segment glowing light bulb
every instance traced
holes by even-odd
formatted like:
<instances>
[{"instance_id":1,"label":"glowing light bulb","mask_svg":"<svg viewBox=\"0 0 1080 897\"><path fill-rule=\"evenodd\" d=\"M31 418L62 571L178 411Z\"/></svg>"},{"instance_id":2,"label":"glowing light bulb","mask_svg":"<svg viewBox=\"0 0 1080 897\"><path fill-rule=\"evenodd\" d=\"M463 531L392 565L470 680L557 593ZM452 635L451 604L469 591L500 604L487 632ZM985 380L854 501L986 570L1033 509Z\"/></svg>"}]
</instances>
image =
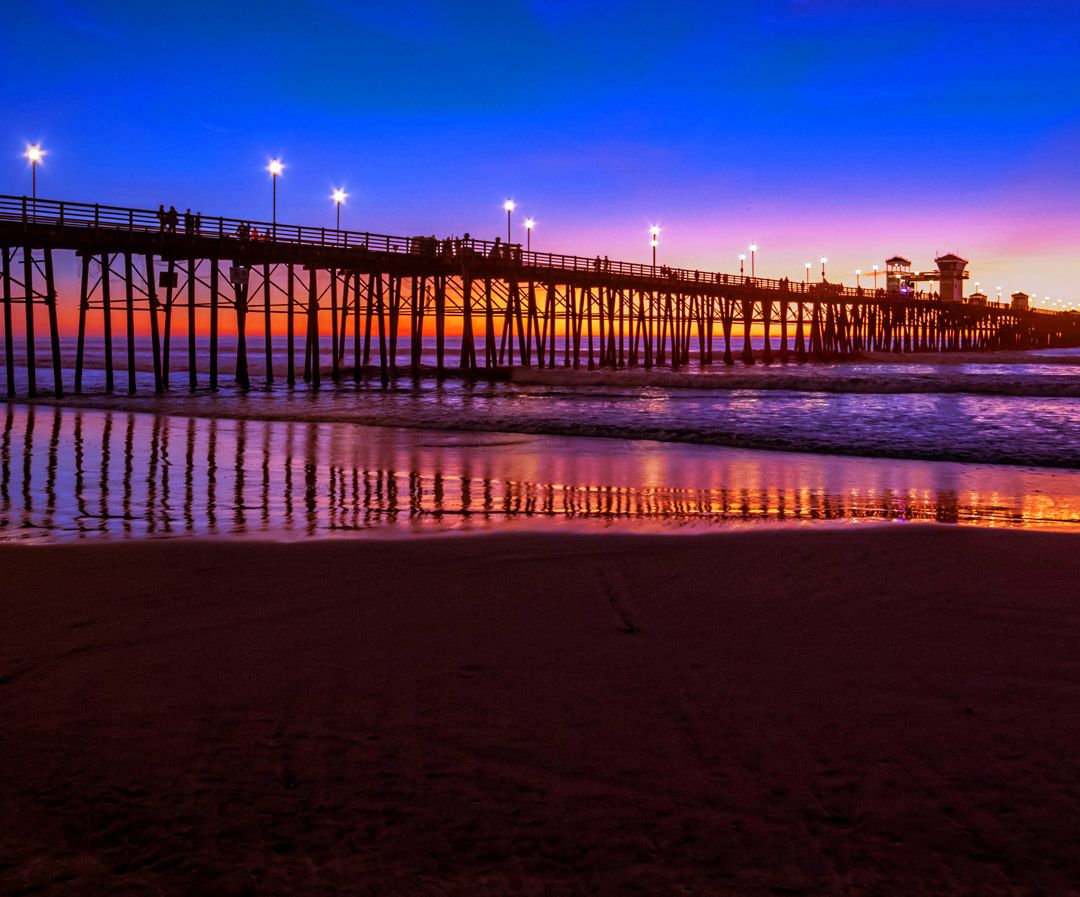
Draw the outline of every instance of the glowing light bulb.
<instances>
[{"instance_id":1,"label":"glowing light bulb","mask_svg":"<svg viewBox=\"0 0 1080 897\"><path fill-rule=\"evenodd\" d=\"M278 159L272 159L269 163L267 169L273 176L277 176L282 173L284 166L282 162Z\"/></svg>"}]
</instances>

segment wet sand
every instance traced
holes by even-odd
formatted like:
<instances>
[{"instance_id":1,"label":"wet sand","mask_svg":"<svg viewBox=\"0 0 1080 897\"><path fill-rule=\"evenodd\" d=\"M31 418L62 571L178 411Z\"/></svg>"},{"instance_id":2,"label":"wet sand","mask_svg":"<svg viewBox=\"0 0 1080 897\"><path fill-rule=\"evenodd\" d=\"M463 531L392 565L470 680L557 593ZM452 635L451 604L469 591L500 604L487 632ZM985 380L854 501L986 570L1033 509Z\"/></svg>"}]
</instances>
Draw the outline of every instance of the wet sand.
<instances>
[{"instance_id":1,"label":"wet sand","mask_svg":"<svg viewBox=\"0 0 1080 897\"><path fill-rule=\"evenodd\" d=\"M0 407L0 542L227 535L271 540L513 530L658 532L668 533L765 526L861 525L875 521L929 521L967 525L1080 531L1080 471L898 460L885 465L874 459L631 440L359 426L348 422L199 417L32 405Z\"/></svg>"},{"instance_id":2,"label":"wet sand","mask_svg":"<svg viewBox=\"0 0 1080 897\"><path fill-rule=\"evenodd\" d=\"M894 527L680 537L515 535L283 544L165 540L0 548L0 757L0 893L9 894L890 894L1067 894L1079 880L1080 720L1080 536L952 528Z\"/></svg>"}]
</instances>

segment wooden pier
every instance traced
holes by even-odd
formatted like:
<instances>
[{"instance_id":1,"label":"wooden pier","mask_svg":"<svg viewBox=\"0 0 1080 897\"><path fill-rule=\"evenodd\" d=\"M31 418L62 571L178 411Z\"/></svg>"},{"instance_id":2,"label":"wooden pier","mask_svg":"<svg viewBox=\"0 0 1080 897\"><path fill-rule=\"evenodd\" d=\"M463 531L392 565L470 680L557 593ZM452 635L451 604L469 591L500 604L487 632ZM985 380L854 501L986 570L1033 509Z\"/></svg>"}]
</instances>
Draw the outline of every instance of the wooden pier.
<instances>
[{"instance_id":1,"label":"wooden pier","mask_svg":"<svg viewBox=\"0 0 1080 897\"><path fill-rule=\"evenodd\" d=\"M104 390L136 392L136 341L150 341L155 392L177 387L170 370L176 352L186 352L186 387L217 389L222 380L222 315L230 316L235 334L234 380L243 389L251 385L250 354L261 352L264 382L304 383L318 390L327 374L333 382L375 374L385 383L398 373L418 373L433 339L435 372L477 373L514 367L652 368L834 360L867 351L910 352L991 351L1080 346L1080 314L1015 309L998 303L973 304L823 283L807 283L525 251L520 246L473 239L403 237L198 215L170 227L153 211L0 195L0 247L6 392L16 396L16 320L21 318L28 397L40 394L41 369L50 369L52 394L82 393L89 328L99 325L104 346ZM73 383L64 383L56 269L58 253L73 254L78 263L77 344ZM39 358L35 341L41 305L50 335L48 359ZM196 333L209 334L209 371L198 371ZM114 322L122 313L124 361L117 381ZM447 342L449 319L459 322L460 344ZM283 316L286 347L275 347L272 338ZM752 351L751 332L764 336L763 350ZM252 317L262 346L248 338ZM187 342L181 347L173 336L182 328Z\"/></svg>"}]
</instances>

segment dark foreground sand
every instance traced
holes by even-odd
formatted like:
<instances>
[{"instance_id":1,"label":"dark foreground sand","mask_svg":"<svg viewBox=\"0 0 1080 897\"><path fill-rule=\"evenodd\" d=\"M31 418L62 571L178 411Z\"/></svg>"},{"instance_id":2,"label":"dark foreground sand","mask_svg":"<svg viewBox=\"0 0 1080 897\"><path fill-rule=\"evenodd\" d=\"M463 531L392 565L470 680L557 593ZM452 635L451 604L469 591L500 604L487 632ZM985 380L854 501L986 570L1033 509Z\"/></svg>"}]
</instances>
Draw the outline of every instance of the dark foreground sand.
<instances>
[{"instance_id":1,"label":"dark foreground sand","mask_svg":"<svg viewBox=\"0 0 1080 897\"><path fill-rule=\"evenodd\" d=\"M0 894L167 895L303 894L1066 894L1080 879L1080 537L897 526L891 529L738 534L702 537L514 536L281 545L174 541L0 549Z\"/></svg>"}]
</instances>

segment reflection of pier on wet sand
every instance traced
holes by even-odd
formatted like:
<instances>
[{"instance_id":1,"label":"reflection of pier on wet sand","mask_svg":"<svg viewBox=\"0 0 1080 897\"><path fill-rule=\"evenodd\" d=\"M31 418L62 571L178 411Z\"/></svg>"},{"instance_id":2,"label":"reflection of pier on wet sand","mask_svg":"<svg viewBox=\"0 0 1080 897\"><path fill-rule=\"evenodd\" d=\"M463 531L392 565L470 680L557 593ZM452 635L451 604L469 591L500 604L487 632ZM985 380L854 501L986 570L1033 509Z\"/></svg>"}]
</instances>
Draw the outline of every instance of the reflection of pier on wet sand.
<instances>
[{"instance_id":1,"label":"reflection of pier on wet sand","mask_svg":"<svg viewBox=\"0 0 1080 897\"><path fill-rule=\"evenodd\" d=\"M644 529L770 522L917 520L1002 526L1080 526L1080 472L986 467L907 461L882 465L874 460L736 450L702 446L515 435L413 431L300 421L222 420L81 409L9 405L0 416L0 532L4 538L243 534L278 538L372 532L474 531L507 525L604 526L618 524Z\"/></svg>"}]
</instances>

